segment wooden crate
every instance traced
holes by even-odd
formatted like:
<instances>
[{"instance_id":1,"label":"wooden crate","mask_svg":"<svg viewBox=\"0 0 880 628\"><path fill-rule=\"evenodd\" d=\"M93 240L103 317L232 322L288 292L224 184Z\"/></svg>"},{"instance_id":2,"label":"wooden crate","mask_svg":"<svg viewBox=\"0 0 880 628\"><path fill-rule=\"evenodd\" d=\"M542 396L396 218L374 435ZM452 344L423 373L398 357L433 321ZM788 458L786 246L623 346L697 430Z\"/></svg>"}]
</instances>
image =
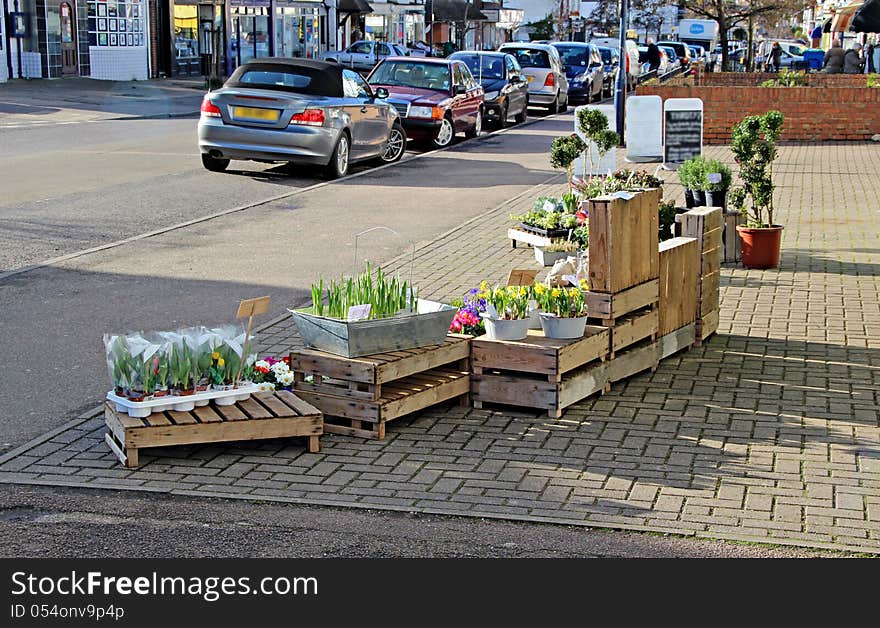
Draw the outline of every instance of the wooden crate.
<instances>
[{"instance_id":1,"label":"wooden crate","mask_svg":"<svg viewBox=\"0 0 880 628\"><path fill-rule=\"evenodd\" d=\"M633 198L628 200L612 196L601 197L588 201L590 241L589 246L589 289L596 292L617 293L659 277L658 237L659 222L658 211L662 191L657 188L633 193Z\"/></svg>"},{"instance_id":2,"label":"wooden crate","mask_svg":"<svg viewBox=\"0 0 880 628\"><path fill-rule=\"evenodd\" d=\"M613 360L619 352L645 339L655 340L657 336L659 327L659 310L654 304L646 308L617 319L614 325L610 327L610 352L609 359Z\"/></svg>"},{"instance_id":3,"label":"wooden crate","mask_svg":"<svg viewBox=\"0 0 880 628\"><path fill-rule=\"evenodd\" d=\"M318 409L288 391L278 391L273 393L253 395L250 399L228 406L207 405L188 412L167 411L150 415L144 418L133 418L124 413L116 412L114 404L105 403L105 422L108 430L104 440L126 467L137 467L139 463L138 449L144 448L304 436L308 438L308 452L317 453L320 449L319 437L323 432L323 417Z\"/></svg>"},{"instance_id":4,"label":"wooden crate","mask_svg":"<svg viewBox=\"0 0 880 628\"><path fill-rule=\"evenodd\" d=\"M721 209L702 207L693 209L675 218L681 223L683 236L697 238L700 251L700 277L698 285L698 300L696 310L696 320L697 324L696 345L700 343L717 330L718 312L720 305L720 268L722 253L723 218Z\"/></svg>"},{"instance_id":5,"label":"wooden crate","mask_svg":"<svg viewBox=\"0 0 880 628\"><path fill-rule=\"evenodd\" d=\"M566 407L606 388L605 362L610 346L610 332L608 328L588 325L583 339L554 339L545 337L541 331L530 330L527 338L520 341L501 341L478 337L472 341L472 392L475 408L481 408L485 402L545 409L551 417L558 418Z\"/></svg>"},{"instance_id":6,"label":"wooden crate","mask_svg":"<svg viewBox=\"0 0 880 628\"><path fill-rule=\"evenodd\" d=\"M291 368L294 372L294 391L304 399L313 404L325 414L325 432L379 439L385 438L385 423L411 413L448 400L464 396L466 402L469 389L470 336L449 334L443 344L420 348L353 358L347 358L309 349L296 350L290 354Z\"/></svg>"},{"instance_id":7,"label":"wooden crate","mask_svg":"<svg viewBox=\"0 0 880 628\"><path fill-rule=\"evenodd\" d=\"M660 272L659 283L659 335L663 336L696 321L700 258L697 239L678 237L659 243Z\"/></svg>"},{"instance_id":8,"label":"wooden crate","mask_svg":"<svg viewBox=\"0 0 880 628\"><path fill-rule=\"evenodd\" d=\"M584 296L590 318L600 322L604 326L613 326L618 318L657 303L659 296L659 279L654 279L617 293L606 293L590 290L585 292Z\"/></svg>"},{"instance_id":9,"label":"wooden crate","mask_svg":"<svg viewBox=\"0 0 880 628\"><path fill-rule=\"evenodd\" d=\"M657 340L647 339L616 354L615 359L606 361L606 375L608 384L622 380L646 370L656 371L660 358L660 346Z\"/></svg>"},{"instance_id":10,"label":"wooden crate","mask_svg":"<svg viewBox=\"0 0 880 628\"><path fill-rule=\"evenodd\" d=\"M723 263L735 263L740 261L741 257L741 243L739 234L736 228L739 225L745 224L745 217L741 212L735 211L723 211L723 218L724 226L722 235L723 245Z\"/></svg>"}]
</instances>

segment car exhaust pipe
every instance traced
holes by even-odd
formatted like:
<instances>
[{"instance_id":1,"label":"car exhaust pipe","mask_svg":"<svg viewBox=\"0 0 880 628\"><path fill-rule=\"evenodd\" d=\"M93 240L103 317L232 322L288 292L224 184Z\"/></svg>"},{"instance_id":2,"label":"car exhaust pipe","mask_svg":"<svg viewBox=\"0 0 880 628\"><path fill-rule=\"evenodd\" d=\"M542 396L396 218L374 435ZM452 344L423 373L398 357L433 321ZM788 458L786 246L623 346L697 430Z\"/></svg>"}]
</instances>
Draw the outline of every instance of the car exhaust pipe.
<instances>
[{"instance_id":1,"label":"car exhaust pipe","mask_svg":"<svg viewBox=\"0 0 880 628\"><path fill-rule=\"evenodd\" d=\"M221 159L223 155L221 151L214 149L209 151L209 156L215 159Z\"/></svg>"}]
</instances>

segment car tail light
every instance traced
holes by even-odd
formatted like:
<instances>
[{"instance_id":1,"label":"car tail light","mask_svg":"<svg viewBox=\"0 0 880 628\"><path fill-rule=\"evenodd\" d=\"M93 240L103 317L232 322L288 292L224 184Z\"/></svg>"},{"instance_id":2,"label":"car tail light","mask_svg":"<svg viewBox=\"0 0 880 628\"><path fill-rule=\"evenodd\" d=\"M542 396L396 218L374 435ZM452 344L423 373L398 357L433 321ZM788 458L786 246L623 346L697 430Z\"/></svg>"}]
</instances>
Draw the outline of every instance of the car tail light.
<instances>
[{"instance_id":1,"label":"car tail light","mask_svg":"<svg viewBox=\"0 0 880 628\"><path fill-rule=\"evenodd\" d=\"M546 76L544 84L545 87L554 87L555 85L555 75L551 72Z\"/></svg>"},{"instance_id":2,"label":"car tail light","mask_svg":"<svg viewBox=\"0 0 880 628\"><path fill-rule=\"evenodd\" d=\"M203 100L200 107L201 116L208 117L221 118L221 110L206 96Z\"/></svg>"},{"instance_id":3,"label":"car tail light","mask_svg":"<svg viewBox=\"0 0 880 628\"><path fill-rule=\"evenodd\" d=\"M322 109L307 109L302 112L294 114L291 118L290 123L292 125L297 125L314 126L319 127L324 125L325 117Z\"/></svg>"},{"instance_id":4,"label":"car tail light","mask_svg":"<svg viewBox=\"0 0 880 628\"><path fill-rule=\"evenodd\" d=\"M625 70L626 74L630 74L630 55L627 51L626 55Z\"/></svg>"}]
</instances>

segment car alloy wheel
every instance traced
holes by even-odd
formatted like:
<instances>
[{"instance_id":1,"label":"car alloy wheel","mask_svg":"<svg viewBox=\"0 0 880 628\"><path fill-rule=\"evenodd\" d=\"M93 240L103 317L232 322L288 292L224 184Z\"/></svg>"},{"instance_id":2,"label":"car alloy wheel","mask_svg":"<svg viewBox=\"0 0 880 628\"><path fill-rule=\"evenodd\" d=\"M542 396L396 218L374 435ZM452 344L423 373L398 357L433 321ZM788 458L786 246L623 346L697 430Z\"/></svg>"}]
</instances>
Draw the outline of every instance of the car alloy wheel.
<instances>
[{"instance_id":1,"label":"car alloy wheel","mask_svg":"<svg viewBox=\"0 0 880 628\"><path fill-rule=\"evenodd\" d=\"M465 133L468 138L474 138L479 136L481 132L482 128L482 110L478 110L474 126Z\"/></svg>"},{"instance_id":2,"label":"car alloy wheel","mask_svg":"<svg viewBox=\"0 0 880 628\"><path fill-rule=\"evenodd\" d=\"M402 156L405 151L406 143L406 138L405 133L399 124L394 124L391 130L382 155L381 156L382 161L389 163L398 161Z\"/></svg>"},{"instance_id":3,"label":"car alloy wheel","mask_svg":"<svg viewBox=\"0 0 880 628\"><path fill-rule=\"evenodd\" d=\"M347 173L349 165L349 156L350 152L348 135L343 131L340 135L332 155L326 168L326 173L329 179L334 179L344 177Z\"/></svg>"},{"instance_id":4,"label":"car alloy wheel","mask_svg":"<svg viewBox=\"0 0 880 628\"><path fill-rule=\"evenodd\" d=\"M434 140L434 144L438 147L446 147L452 142L454 135L454 129L451 121L448 117L444 117L441 121L441 124L437 136Z\"/></svg>"}]
</instances>

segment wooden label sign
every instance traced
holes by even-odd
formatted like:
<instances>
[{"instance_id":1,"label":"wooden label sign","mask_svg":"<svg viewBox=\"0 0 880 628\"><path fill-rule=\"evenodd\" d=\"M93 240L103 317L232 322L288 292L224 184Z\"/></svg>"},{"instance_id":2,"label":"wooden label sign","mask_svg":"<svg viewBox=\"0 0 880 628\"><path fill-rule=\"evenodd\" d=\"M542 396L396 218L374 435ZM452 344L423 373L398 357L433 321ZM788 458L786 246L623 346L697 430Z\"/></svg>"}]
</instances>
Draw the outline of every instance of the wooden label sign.
<instances>
[{"instance_id":1,"label":"wooden label sign","mask_svg":"<svg viewBox=\"0 0 880 628\"><path fill-rule=\"evenodd\" d=\"M239 319L256 316L267 312L270 299L269 295L257 298L242 300L239 305L236 316L237 319Z\"/></svg>"},{"instance_id":2,"label":"wooden label sign","mask_svg":"<svg viewBox=\"0 0 880 628\"><path fill-rule=\"evenodd\" d=\"M677 165L702 153L703 127L703 103L701 99L695 98L670 98L664 102L664 165Z\"/></svg>"},{"instance_id":3,"label":"wooden label sign","mask_svg":"<svg viewBox=\"0 0 880 628\"><path fill-rule=\"evenodd\" d=\"M625 114L626 156L626 162L635 162L658 161L663 157L663 102L660 96L652 95L650 96L631 96L626 99Z\"/></svg>"},{"instance_id":4,"label":"wooden label sign","mask_svg":"<svg viewBox=\"0 0 880 628\"><path fill-rule=\"evenodd\" d=\"M535 280L538 271L531 269L515 269L510 271L507 281L507 286L527 286L533 284Z\"/></svg>"}]
</instances>

